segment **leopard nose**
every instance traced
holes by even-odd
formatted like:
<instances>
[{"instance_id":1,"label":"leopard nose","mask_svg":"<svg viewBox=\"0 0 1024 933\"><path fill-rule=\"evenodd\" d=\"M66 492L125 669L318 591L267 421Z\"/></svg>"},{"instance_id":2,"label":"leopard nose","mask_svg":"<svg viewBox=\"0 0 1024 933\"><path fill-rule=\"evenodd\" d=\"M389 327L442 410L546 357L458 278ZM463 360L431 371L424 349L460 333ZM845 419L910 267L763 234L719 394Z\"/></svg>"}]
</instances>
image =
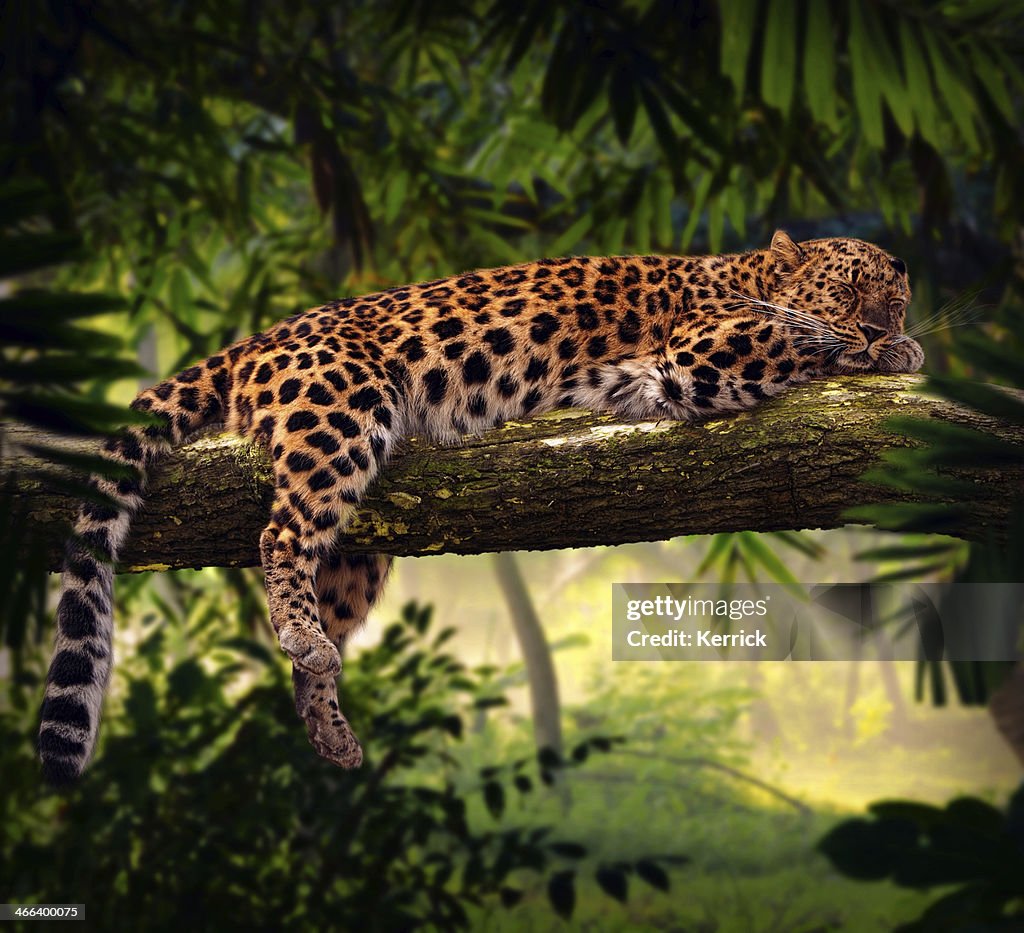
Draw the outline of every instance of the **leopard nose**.
<instances>
[{"instance_id":1,"label":"leopard nose","mask_svg":"<svg viewBox=\"0 0 1024 933\"><path fill-rule=\"evenodd\" d=\"M859 323L858 327L866 338L869 345L886 335L886 329L869 324L863 323Z\"/></svg>"}]
</instances>

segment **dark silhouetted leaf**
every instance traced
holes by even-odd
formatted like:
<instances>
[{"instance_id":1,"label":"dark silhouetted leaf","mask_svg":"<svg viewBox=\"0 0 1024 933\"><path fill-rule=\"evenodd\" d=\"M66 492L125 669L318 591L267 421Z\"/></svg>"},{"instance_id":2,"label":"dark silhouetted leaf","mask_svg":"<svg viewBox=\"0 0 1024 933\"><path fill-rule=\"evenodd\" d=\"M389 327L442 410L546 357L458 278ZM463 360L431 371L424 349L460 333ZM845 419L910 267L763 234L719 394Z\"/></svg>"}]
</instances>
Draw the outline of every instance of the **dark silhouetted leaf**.
<instances>
[{"instance_id":1,"label":"dark silhouetted leaf","mask_svg":"<svg viewBox=\"0 0 1024 933\"><path fill-rule=\"evenodd\" d=\"M628 884L625 872L615 868L601 867L596 870L595 877L599 885L607 894L623 903L627 900Z\"/></svg>"},{"instance_id":2,"label":"dark silhouetted leaf","mask_svg":"<svg viewBox=\"0 0 1024 933\"><path fill-rule=\"evenodd\" d=\"M587 852L585 847L576 842L550 842L548 847L555 854L563 857L577 859L585 857Z\"/></svg>"},{"instance_id":3,"label":"dark silhouetted leaf","mask_svg":"<svg viewBox=\"0 0 1024 933\"><path fill-rule=\"evenodd\" d=\"M653 887L659 890L668 891L670 887L669 879L667 873L655 862L648 860L641 860L636 863L635 868L637 873L640 878Z\"/></svg>"},{"instance_id":4,"label":"dark silhouetted leaf","mask_svg":"<svg viewBox=\"0 0 1024 933\"><path fill-rule=\"evenodd\" d=\"M553 874L548 883L548 896L551 904L556 913L564 919L570 919L574 911L576 899L575 888L575 873L572 869Z\"/></svg>"},{"instance_id":5,"label":"dark silhouetted leaf","mask_svg":"<svg viewBox=\"0 0 1024 933\"><path fill-rule=\"evenodd\" d=\"M485 802L488 810L494 818L498 818L502 815L505 805L505 794L504 789L500 783L496 781L488 781L483 788Z\"/></svg>"}]
</instances>

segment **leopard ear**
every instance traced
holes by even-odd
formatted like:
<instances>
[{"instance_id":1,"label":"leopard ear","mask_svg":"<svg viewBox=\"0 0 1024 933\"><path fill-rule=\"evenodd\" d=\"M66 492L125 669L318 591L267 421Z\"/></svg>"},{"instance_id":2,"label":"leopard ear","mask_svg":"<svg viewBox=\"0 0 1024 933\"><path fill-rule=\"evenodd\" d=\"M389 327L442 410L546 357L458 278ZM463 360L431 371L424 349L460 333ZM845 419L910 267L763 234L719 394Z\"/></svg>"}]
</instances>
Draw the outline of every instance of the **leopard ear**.
<instances>
[{"instance_id":1,"label":"leopard ear","mask_svg":"<svg viewBox=\"0 0 1024 933\"><path fill-rule=\"evenodd\" d=\"M805 254L798 244L794 242L786 232L780 229L775 232L771 241L770 249L776 261L777 267L780 272L791 272L805 260Z\"/></svg>"}]
</instances>

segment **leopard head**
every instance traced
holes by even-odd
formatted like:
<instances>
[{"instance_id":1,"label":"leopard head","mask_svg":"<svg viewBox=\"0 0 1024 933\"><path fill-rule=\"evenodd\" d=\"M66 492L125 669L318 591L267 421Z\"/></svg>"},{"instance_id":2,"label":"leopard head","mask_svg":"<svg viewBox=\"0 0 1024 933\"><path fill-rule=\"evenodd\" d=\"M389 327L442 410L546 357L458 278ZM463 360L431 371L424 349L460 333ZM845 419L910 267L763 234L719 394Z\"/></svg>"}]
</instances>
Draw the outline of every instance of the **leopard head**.
<instances>
[{"instance_id":1,"label":"leopard head","mask_svg":"<svg viewBox=\"0 0 1024 933\"><path fill-rule=\"evenodd\" d=\"M821 356L823 372L835 373L874 372L894 373L918 371L924 362L924 352L916 341L903 334L905 315L911 296L906 264L878 247L861 240L849 238L825 238L796 243L781 229L774 234L768 255L775 271L771 302L774 308L760 308L787 325L803 352Z\"/></svg>"}]
</instances>

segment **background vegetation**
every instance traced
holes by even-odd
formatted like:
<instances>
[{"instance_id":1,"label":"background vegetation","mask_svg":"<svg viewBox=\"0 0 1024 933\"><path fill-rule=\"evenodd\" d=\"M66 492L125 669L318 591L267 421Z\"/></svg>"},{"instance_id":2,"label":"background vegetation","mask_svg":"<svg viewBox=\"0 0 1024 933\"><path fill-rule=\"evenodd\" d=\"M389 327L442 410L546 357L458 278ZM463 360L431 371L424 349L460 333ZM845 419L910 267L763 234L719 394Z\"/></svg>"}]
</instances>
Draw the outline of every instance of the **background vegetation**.
<instances>
[{"instance_id":1,"label":"background vegetation","mask_svg":"<svg viewBox=\"0 0 1024 933\"><path fill-rule=\"evenodd\" d=\"M0 277L0 416L81 434L112 430L138 388L288 314L327 299L477 267L574 252L714 251L762 246L777 225L798 237L849 233L879 242L908 261L916 290L910 326L922 336L935 389L1019 423L1023 406L965 379L1022 387L1022 3L985 0L796 0L468 3L49 2L14 0L0 10ZM839 819L875 796L911 795L938 803L963 791L1003 804L1018 775L980 710L934 711L911 703L911 669L872 662L846 668L614 666L607 662L607 583L614 579L729 579L740 573L787 582L866 579L879 573L1019 580L1024 536L969 548L933 533L956 529L955 487L941 472L948 465L1024 458L1024 451L904 425L932 447L881 466L874 480L910 484L935 502L870 517L904 534L749 535L523 558L515 562L555 654L564 707L547 711L563 729L562 758L535 754L502 589L451 557L401 562L393 595L346 666L345 697L368 744L368 767L355 776L332 772L312 758L290 706L282 658L271 649L256 571L204 571L118 581L119 658L99 759L78 793L62 801L39 791L31 746L50 632L51 588L15 510L0 506L1 879L3 900L85 901L107 928L327 926L549 928L571 913L593 929L886 929L917 916L964 876L856 868L857 837L828 835L827 860L814 846ZM995 879L980 896L960 890L960 907L996 927L1011 903L1012 882ZM982 703L1004 670L981 666L952 672L955 697ZM974 806L967 821L1002 845L1020 826ZM458 629L444 650L420 610L400 609L407 596L436 603L440 624ZM907 810L879 814L900 832L944 821ZM946 674L936 668L922 683L934 700L946 699ZM858 877L894 878L867 891L832 866Z\"/></svg>"}]
</instances>

